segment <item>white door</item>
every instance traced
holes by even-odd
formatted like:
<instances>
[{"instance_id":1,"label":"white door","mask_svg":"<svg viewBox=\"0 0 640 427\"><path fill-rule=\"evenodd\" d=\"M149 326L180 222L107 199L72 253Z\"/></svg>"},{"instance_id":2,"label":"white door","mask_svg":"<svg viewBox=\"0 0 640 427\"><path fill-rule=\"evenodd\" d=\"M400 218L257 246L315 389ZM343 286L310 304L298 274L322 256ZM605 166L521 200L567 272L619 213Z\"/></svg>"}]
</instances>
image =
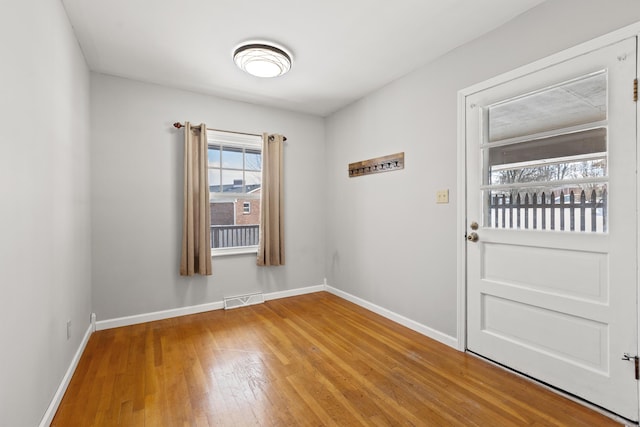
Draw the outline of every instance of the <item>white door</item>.
<instances>
[{"instance_id":1,"label":"white door","mask_svg":"<svg viewBox=\"0 0 640 427\"><path fill-rule=\"evenodd\" d=\"M467 236L478 241L467 240L467 349L631 419L638 420L638 389L633 361L622 360L625 353L635 356L638 350L637 311L636 120L636 106L633 100L633 81L636 75L636 38L632 38L472 94L466 98Z\"/></svg>"}]
</instances>

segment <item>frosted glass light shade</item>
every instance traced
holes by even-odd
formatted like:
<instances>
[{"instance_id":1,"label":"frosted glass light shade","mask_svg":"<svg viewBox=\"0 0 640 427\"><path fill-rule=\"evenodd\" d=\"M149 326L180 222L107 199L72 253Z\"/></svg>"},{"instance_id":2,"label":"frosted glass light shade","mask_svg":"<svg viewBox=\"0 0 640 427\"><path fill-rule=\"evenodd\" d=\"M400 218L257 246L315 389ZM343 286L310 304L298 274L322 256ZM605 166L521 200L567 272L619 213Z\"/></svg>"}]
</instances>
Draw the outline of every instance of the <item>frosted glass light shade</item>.
<instances>
[{"instance_id":1,"label":"frosted glass light shade","mask_svg":"<svg viewBox=\"0 0 640 427\"><path fill-rule=\"evenodd\" d=\"M284 51L276 47L264 44L247 44L236 49L233 56L234 61L239 68L248 73L258 77L276 77L285 74L291 67L291 57Z\"/></svg>"}]
</instances>

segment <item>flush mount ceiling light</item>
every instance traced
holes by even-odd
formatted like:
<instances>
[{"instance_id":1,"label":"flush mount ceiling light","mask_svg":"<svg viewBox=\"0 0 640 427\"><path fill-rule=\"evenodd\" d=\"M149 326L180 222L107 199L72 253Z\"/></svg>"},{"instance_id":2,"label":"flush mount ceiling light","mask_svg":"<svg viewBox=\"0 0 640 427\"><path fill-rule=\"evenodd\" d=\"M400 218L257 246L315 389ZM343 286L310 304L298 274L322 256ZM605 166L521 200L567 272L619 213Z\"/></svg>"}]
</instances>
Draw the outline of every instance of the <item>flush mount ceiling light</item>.
<instances>
[{"instance_id":1,"label":"flush mount ceiling light","mask_svg":"<svg viewBox=\"0 0 640 427\"><path fill-rule=\"evenodd\" d=\"M285 74L291 67L291 56L282 49L268 44L260 43L251 43L242 45L235 50L233 56L234 61L239 68L252 75L259 77L276 77Z\"/></svg>"}]
</instances>

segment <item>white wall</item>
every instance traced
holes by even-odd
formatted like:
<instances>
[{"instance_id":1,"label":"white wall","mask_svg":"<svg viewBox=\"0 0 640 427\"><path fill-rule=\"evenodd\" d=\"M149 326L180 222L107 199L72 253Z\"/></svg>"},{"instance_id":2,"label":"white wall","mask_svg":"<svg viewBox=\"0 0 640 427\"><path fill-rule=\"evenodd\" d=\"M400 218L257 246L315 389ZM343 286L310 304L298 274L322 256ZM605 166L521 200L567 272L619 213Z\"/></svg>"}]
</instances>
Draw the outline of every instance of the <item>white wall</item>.
<instances>
[{"instance_id":1,"label":"white wall","mask_svg":"<svg viewBox=\"0 0 640 427\"><path fill-rule=\"evenodd\" d=\"M92 244L93 309L100 320L220 301L225 297L259 291L272 292L322 284L324 277L324 121L318 117L256 106L100 74L91 74ZM213 276L185 278L178 275L181 243L183 131L172 128L172 122L186 120L215 128L254 133L270 132L284 134L288 139L285 148L285 237L287 266L257 268L255 254L213 258Z\"/></svg>"},{"instance_id":2,"label":"white wall","mask_svg":"<svg viewBox=\"0 0 640 427\"><path fill-rule=\"evenodd\" d=\"M3 3L0 15L0 113L2 128L0 144L0 286L2 294L0 301L0 426L38 426L89 326L91 298L90 272L89 151L89 73L60 1L44 0L21 0ZM71 339L66 338L66 321L72 321Z\"/></svg>"},{"instance_id":3,"label":"white wall","mask_svg":"<svg viewBox=\"0 0 640 427\"><path fill-rule=\"evenodd\" d=\"M333 190L327 193L327 213L326 268L329 284L351 294L379 305L452 337L457 334L456 301L456 167L456 96L460 89L640 20L640 3L636 0L550 0L492 32L455 50L430 64L398 80L329 117L326 128L327 187ZM405 151L406 170L355 178L347 178L347 163ZM450 190L450 204L435 204L435 192L440 189Z\"/></svg>"}]
</instances>

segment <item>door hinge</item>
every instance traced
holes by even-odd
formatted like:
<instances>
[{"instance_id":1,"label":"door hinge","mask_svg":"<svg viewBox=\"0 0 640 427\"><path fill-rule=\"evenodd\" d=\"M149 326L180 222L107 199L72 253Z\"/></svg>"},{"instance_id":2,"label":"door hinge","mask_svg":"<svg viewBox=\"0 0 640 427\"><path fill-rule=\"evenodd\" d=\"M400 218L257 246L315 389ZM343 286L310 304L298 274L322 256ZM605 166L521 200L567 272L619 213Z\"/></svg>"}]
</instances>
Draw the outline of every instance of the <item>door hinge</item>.
<instances>
[{"instance_id":1,"label":"door hinge","mask_svg":"<svg viewBox=\"0 0 640 427\"><path fill-rule=\"evenodd\" d=\"M638 79L636 78L634 79L633 88L633 98L634 102L637 102L638 100Z\"/></svg>"},{"instance_id":2,"label":"door hinge","mask_svg":"<svg viewBox=\"0 0 640 427\"><path fill-rule=\"evenodd\" d=\"M640 380L640 360L639 356L632 356L628 353L624 353L622 360L629 361L633 361L635 366L635 378L636 380Z\"/></svg>"}]
</instances>

